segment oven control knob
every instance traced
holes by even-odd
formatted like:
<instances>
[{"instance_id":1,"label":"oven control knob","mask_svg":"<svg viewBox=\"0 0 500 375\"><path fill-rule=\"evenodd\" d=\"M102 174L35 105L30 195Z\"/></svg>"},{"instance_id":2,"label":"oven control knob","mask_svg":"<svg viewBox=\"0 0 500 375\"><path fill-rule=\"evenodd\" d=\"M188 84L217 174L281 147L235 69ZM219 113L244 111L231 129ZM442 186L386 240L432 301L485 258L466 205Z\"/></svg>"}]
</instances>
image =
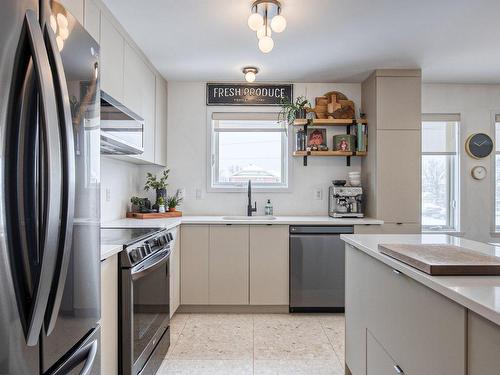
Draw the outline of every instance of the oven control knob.
<instances>
[{"instance_id":1,"label":"oven control knob","mask_svg":"<svg viewBox=\"0 0 500 375\"><path fill-rule=\"evenodd\" d=\"M150 247L149 243L145 243L145 245L143 246L145 250L146 255L147 254L150 254L151 252L151 245Z\"/></svg>"},{"instance_id":2,"label":"oven control knob","mask_svg":"<svg viewBox=\"0 0 500 375\"><path fill-rule=\"evenodd\" d=\"M172 233L168 232L170 233L167 233L167 237L168 237L170 241L174 241L172 240L174 239Z\"/></svg>"},{"instance_id":3,"label":"oven control knob","mask_svg":"<svg viewBox=\"0 0 500 375\"><path fill-rule=\"evenodd\" d=\"M131 250L129 254L131 261L135 263L136 262L140 259L140 252L138 248Z\"/></svg>"}]
</instances>

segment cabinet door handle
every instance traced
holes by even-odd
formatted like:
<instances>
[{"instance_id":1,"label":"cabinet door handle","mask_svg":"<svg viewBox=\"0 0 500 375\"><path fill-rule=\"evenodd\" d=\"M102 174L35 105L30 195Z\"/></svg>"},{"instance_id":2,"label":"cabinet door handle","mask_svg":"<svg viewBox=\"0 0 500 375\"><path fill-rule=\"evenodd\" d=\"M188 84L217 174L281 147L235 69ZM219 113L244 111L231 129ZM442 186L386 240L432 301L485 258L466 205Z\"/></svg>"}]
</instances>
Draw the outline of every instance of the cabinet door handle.
<instances>
[{"instance_id":1,"label":"cabinet door handle","mask_svg":"<svg viewBox=\"0 0 500 375\"><path fill-rule=\"evenodd\" d=\"M394 269L393 268L393 273L394 273L398 275L402 275L402 272L398 270Z\"/></svg>"},{"instance_id":2,"label":"cabinet door handle","mask_svg":"<svg viewBox=\"0 0 500 375\"><path fill-rule=\"evenodd\" d=\"M400 366L396 365L394 365L394 369L397 374L401 374L404 375L404 371L402 370Z\"/></svg>"}]
</instances>

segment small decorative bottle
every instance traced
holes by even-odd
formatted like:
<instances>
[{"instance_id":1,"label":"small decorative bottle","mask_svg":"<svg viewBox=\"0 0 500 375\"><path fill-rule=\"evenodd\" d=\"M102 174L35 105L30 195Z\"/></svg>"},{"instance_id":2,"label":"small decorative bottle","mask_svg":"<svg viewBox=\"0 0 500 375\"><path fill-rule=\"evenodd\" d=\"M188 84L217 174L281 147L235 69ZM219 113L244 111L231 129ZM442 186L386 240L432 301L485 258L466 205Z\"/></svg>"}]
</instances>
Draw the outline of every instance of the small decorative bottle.
<instances>
[{"instance_id":1,"label":"small decorative bottle","mask_svg":"<svg viewBox=\"0 0 500 375\"><path fill-rule=\"evenodd\" d=\"M269 198L265 206L265 215L268 216L273 216L273 206Z\"/></svg>"}]
</instances>

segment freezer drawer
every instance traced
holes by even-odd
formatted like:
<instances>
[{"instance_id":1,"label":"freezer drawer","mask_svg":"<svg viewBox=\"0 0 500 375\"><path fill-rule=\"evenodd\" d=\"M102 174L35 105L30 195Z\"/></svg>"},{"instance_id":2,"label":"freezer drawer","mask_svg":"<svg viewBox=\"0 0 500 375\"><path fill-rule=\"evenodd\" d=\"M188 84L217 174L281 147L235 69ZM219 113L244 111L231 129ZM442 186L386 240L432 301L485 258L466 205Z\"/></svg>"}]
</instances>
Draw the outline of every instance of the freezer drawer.
<instances>
[{"instance_id":1,"label":"freezer drawer","mask_svg":"<svg viewBox=\"0 0 500 375\"><path fill-rule=\"evenodd\" d=\"M340 238L340 233L353 233L353 227L290 227L290 312L344 312L345 289L345 254L344 243Z\"/></svg>"}]
</instances>

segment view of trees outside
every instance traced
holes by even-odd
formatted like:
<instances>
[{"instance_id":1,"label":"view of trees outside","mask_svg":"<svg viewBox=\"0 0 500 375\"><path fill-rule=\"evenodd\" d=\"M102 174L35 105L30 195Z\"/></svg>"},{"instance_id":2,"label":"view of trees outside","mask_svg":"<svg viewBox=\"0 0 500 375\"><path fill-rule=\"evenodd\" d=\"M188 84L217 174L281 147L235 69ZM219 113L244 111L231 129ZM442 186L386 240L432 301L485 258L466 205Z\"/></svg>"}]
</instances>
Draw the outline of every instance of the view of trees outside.
<instances>
[{"instance_id":1,"label":"view of trees outside","mask_svg":"<svg viewBox=\"0 0 500 375\"><path fill-rule=\"evenodd\" d=\"M439 227L444 229L453 228L455 224L454 222L455 196L457 192L458 158L457 148L458 132L458 122L436 121L424 121L422 125L422 223L423 227Z\"/></svg>"}]
</instances>

